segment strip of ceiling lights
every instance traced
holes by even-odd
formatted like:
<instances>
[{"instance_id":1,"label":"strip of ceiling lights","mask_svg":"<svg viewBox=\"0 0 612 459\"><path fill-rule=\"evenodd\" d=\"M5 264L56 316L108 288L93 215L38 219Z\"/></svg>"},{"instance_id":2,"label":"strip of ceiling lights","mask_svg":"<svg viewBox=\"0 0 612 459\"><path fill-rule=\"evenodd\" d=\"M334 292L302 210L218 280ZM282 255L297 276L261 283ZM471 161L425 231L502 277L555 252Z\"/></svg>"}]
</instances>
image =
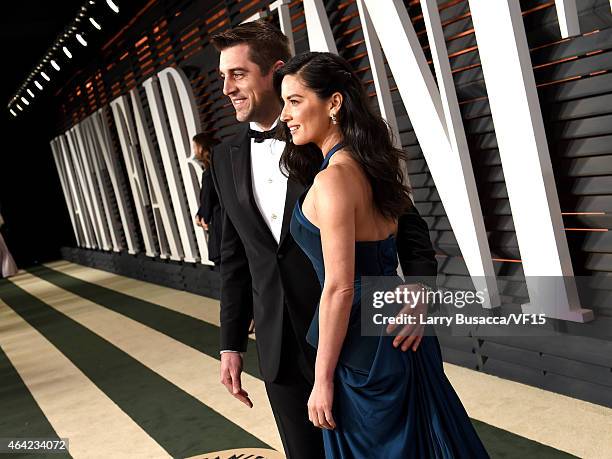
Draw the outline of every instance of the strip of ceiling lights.
<instances>
[{"instance_id":1,"label":"strip of ceiling lights","mask_svg":"<svg viewBox=\"0 0 612 459\"><path fill-rule=\"evenodd\" d=\"M14 118L18 117L34 100L37 93L42 91L56 73L61 71L61 64L73 58L74 46L88 47L87 36L102 29L101 20L93 15L93 10L96 4L96 0L88 0L85 5L81 7L77 15L74 19L57 38L28 76L7 105L9 111ZM119 8L117 0L105 0L107 6L115 13L119 14Z\"/></svg>"}]
</instances>

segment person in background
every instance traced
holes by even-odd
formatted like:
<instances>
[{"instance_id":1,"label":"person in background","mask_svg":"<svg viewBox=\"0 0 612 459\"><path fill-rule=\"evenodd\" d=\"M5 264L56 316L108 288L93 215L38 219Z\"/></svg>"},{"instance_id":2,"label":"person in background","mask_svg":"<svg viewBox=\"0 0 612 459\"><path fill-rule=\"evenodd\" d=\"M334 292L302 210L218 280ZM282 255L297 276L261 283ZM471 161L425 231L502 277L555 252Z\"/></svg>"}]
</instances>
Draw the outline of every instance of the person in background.
<instances>
[{"instance_id":1,"label":"person in background","mask_svg":"<svg viewBox=\"0 0 612 459\"><path fill-rule=\"evenodd\" d=\"M210 168L211 161L212 147L217 143L211 135L204 133L197 133L192 140L192 147L195 159L200 163L203 169L200 196L200 206L195 218L195 224L208 232L208 244L209 258L215 265L215 270L217 270L221 260L220 252L222 225L222 218L221 209L216 191L213 185Z\"/></svg>"},{"instance_id":2,"label":"person in background","mask_svg":"<svg viewBox=\"0 0 612 459\"><path fill-rule=\"evenodd\" d=\"M0 273L2 278L10 277L17 273L18 269L14 260L5 242L1 232L0 233ZM4 224L4 220L0 212L0 229Z\"/></svg>"}]
</instances>

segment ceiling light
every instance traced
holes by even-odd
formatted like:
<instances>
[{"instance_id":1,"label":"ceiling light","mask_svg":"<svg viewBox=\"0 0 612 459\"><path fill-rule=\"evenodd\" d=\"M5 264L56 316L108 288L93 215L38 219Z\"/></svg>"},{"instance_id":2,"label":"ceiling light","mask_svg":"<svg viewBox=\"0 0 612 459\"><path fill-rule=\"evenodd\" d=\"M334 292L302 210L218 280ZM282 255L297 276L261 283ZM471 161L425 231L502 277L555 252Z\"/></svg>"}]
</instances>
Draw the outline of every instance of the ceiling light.
<instances>
[{"instance_id":1,"label":"ceiling light","mask_svg":"<svg viewBox=\"0 0 612 459\"><path fill-rule=\"evenodd\" d=\"M17 117L17 113L12 109L10 109L10 113L15 117Z\"/></svg>"},{"instance_id":2,"label":"ceiling light","mask_svg":"<svg viewBox=\"0 0 612 459\"><path fill-rule=\"evenodd\" d=\"M72 58L72 55L66 46L62 46L64 47L62 48L64 53L65 53L68 58Z\"/></svg>"},{"instance_id":3,"label":"ceiling light","mask_svg":"<svg viewBox=\"0 0 612 459\"><path fill-rule=\"evenodd\" d=\"M94 18L90 17L89 20L94 27L99 30L101 30L101 25L97 22L96 22Z\"/></svg>"},{"instance_id":4,"label":"ceiling light","mask_svg":"<svg viewBox=\"0 0 612 459\"><path fill-rule=\"evenodd\" d=\"M43 90L43 86L37 81L35 81L35 84L36 86L39 90Z\"/></svg>"},{"instance_id":5,"label":"ceiling light","mask_svg":"<svg viewBox=\"0 0 612 459\"><path fill-rule=\"evenodd\" d=\"M41 72L42 77L47 81L50 81L50 77L43 71L44 72Z\"/></svg>"},{"instance_id":6,"label":"ceiling light","mask_svg":"<svg viewBox=\"0 0 612 459\"><path fill-rule=\"evenodd\" d=\"M106 2L111 9L116 13L119 13L119 7L111 0L106 0Z\"/></svg>"},{"instance_id":7,"label":"ceiling light","mask_svg":"<svg viewBox=\"0 0 612 459\"><path fill-rule=\"evenodd\" d=\"M79 42L82 46L87 46L87 41L83 38L81 34L76 34L76 37Z\"/></svg>"},{"instance_id":8,"label":"ceiling light","mask_svg":"<svg viewBox=\"0 0 612 459\"><path fill-rule=\"evenodd\" d=\"M25 105L29 105L29 102L25 97L21 96L21 100Z\"/></svg>"},{"instance_id":9,"label":"ceiling light","mask_svg":"<svg viewBox=\"0 0 612 459\"><path fill-rule=\"evenodd\" d=\"M29 95L33 98L35 97L34 93L31 91L32 90L28 88L27 91Z\"/></svg>"},{"instance_id":10,"label":"ceiling light","mask_svg":"<svg viewBox=\"0 0 612 459\"><path fill-rule=\"evenodd\" d=\"M60 67L55 60L51 60L51 64L53 68L57 71L60 71Z\"/></svg>"},{"instance_id":11,"label":"ceiling light","mask_svg":"<svg viewBox=\"0 0 612 459\"><path fill-rule=\"evenodd\" d=\"M21 111L23 111L23 108L18 104L16 104L16 107Z\"/></svg>"}]
</instances>

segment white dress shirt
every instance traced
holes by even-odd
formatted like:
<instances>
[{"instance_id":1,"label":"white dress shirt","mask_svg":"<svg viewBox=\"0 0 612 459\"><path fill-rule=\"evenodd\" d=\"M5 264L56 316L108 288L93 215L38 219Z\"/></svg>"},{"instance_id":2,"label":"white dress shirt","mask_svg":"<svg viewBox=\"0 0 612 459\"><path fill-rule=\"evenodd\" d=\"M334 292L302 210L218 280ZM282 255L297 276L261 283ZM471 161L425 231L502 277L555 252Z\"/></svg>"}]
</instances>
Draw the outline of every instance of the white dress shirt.
<instances>
[{"instance_id":1,"label":"white dress shirt","mask_svg":"<svg viewBox=\"0 0 612 459\"><path fill-rule=\"evenodd\" d=\"M267 139L259 143L251 139L251 170L253 194L255 202L261 214L277 242L279 242L283 220L287 186L287 177L280 171L279 161L285 146L284 142L274 139ZM250 122L250 128L259 131L263 131L256 123ZM271 128L275 127L278 122L278 119Z\"/></svg>"}]
</instances>

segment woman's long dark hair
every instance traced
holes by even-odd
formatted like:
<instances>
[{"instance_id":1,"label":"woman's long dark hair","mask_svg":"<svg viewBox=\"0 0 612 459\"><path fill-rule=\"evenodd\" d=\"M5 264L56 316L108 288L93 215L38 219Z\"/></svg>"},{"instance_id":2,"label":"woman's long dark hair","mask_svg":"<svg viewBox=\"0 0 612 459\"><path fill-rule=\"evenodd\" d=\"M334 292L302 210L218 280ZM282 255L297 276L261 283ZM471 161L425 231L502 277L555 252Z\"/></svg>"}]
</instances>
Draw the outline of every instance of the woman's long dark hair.
<instances>
[{"instance_id":1,"label":"woman's long dark hair","mask_svg":"<svg viewBox=\"0 0 612 459\"><path fill-rule=\"evenodd\" d=\"M294 57L275 73L274 80L275 86L279 94L283 78L288 75L298 75L305 86L313 91L322 99L326 99L336 92L342 94L343 101L337 116L340 129L343 136L342 142L353 158L361 165L371 185L374 203L379 212L387 218L397 218L413 205L409 197L409 188L403 183L404 175L399 161L407 159L405 152L394 147L392 131L382 117L373 111L363 85L346 60L335 54L323 52L305 52ZM285 168L290 176L306 185L312 182L318 170L322 160L321 152L312 144L301 146L288 142L281 158L281 166ZM284 135L290 139L286 125Z\"/></svg>"},{"instance_id":2,"label":"woman's long dark hair","mask_svg":"<svg viewBox=\"0 0 612 459\"><path fill-rule=\"evenodd\" d=\"M214 146L218 143L214 137L210 134L206 133L198 133L191 139L202 148L203 154L202 162L204 169L208 169L210 167L211 159L211 152Z\"/></svg>"}]
</instances>

